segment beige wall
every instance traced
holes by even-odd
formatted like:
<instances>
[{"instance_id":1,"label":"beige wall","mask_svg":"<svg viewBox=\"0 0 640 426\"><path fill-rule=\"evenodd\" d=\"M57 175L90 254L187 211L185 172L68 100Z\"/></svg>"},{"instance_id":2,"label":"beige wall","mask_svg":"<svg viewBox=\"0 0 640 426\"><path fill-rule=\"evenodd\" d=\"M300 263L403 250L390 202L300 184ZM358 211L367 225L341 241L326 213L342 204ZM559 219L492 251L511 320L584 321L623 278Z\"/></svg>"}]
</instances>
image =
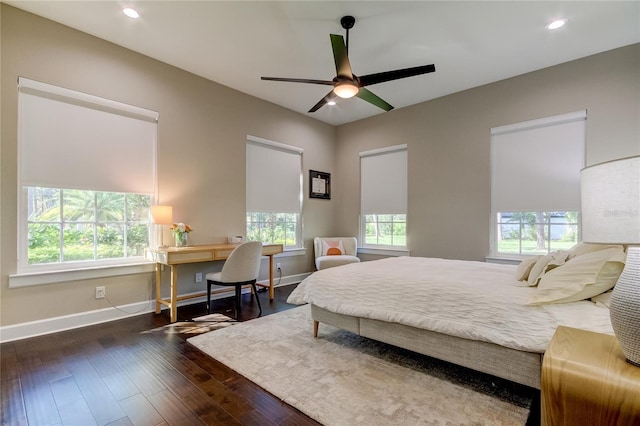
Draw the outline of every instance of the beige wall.
<instances>
[{"instance_id":1,"label":"beige wall","mask_svg":"<svg viewBox=\"0 0 640 426\"><path fill-rule=\"evenodd\" d=\"M109 307L106 300L95 300L95 286L104 285L109 299L119 305L148 300L153 275L147 274L8 289L8 275L16 273L17 157L17 80L19 76L158 111L160 115L158 145L159 202L174 205L174 220L189 223L195 230L189 235L192 243L206 243L245 233L245 141L248 134L304 148L303 171L306 179L309 169L333 172L335 135L334 127L255 98L88 35L3 4L1 8L1 72L2 105L1 251L0 322L2 326ZM281 258L284 276L310 271L313 263L312 238L319 234L332 234L332 201L308 199L305 185L303 236L307 255ZM183 267L180 293L200 291L204 286L193 283L193 272L219 270L219 264ZM164 294L168 294L168 276L163 281ZM263 262L262 279L267 277L267 264Z\"/></svg>"},{"instance_id":2,"label":"beige wall","mask_svg":"<svg viewBox=\"0 0 640 426\"><path fill-rule=\"evenodd\" d=\"M337 167L342 179L334 182L343 188L337 206L339 219L336 223L341 234L357 236L359 204L359 152L375 148L404 143L408 144L408 244L412 255L481 260L489 254L490 214L490 129L497 126L584 109L588 110L586 160L588 164L640 154L640 45L636 44L597 55L469 90L343 126L338 128ZM424 79L422 84L429 84L429 79Z\"/></svg>"}]
</instances>

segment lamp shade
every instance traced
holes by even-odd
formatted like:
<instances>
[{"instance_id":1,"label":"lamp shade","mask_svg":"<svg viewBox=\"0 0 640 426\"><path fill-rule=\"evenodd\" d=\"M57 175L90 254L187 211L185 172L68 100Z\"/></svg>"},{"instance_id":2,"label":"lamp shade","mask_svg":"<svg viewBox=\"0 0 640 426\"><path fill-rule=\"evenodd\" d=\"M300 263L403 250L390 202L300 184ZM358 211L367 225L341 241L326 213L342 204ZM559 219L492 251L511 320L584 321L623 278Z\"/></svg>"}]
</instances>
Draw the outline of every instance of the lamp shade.
<instances>
[{"instance_id":1,"label":"lamp shade","mask_svg":"<svg viewBox=\"0 0 640 426\"><path fill-rule=\"evenodd\" d=\"M582 241L592 243L627 244L640 244L640 156L635 156L594 165L581 170Z\"/></svg>"},{"instance_id":2,"label":"lamp shade","mask_svg":"<svg viewBox=\"0 0 640 426\"><path fill-rule=\"evenodd\" d=\"M150 211L152 222L160 225L171 225L173 220L172 213L172 206L156 205L151 207Z\"/></svg>"}]
</instances>

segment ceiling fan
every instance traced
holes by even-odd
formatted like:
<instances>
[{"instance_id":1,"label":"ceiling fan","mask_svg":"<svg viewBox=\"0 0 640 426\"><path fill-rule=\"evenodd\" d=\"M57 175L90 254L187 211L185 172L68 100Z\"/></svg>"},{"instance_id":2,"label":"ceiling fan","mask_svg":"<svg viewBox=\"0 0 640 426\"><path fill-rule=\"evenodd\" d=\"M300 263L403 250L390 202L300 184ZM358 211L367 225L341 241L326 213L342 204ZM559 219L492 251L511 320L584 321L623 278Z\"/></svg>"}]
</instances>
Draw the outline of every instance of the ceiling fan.
<instances>
[{"instance_id":1,"label":"ceiling fan","mask_svg":"<svg viewBox=\"0 0 640 426\"><path fill-rule=\"evenodd\" d=\"M300 79L296 78L261 77L262 80L317 84L334 86L332 90L307 112L315 112L327 103L335 101L336 97L349 98L356 96L386 111L391 111L394 107L364 87L375 84L414 76L436 71L434 64L377 73L361 76L353 74L348 56L349 38L349 30L355 25L355 18L351 16L343 16L339 22L346 31L346 45L342 35L330 34L331 41L337 75L331 80Z\"/></svg>"}]
</instances>

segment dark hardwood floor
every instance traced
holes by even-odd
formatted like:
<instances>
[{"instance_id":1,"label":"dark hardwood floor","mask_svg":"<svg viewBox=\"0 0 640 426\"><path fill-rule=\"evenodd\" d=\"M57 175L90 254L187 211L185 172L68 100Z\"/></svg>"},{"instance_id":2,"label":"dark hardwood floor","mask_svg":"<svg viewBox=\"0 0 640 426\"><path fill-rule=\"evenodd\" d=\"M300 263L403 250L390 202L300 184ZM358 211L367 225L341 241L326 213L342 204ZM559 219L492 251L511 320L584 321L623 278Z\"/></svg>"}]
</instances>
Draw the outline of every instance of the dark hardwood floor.
<instances>
[{"instance_id":1,"label":"dark hardwood floor","mask_svg":"<svg viewBox=\"0 0 640 426\"><path fill-rule=\"evenodd\" d=\"M0 346L1 372L1 425L53 425L252 425L314 425L318 423L264 391L256 385L185 342L189 335L160 332L142 333L169 324L168 310L160 314L144 314L121 320L14 342L5 343ZM260 293L264 316L294 307L286 303L286 298L295 286L276 287L275 301L269 303L267 293ZM187 321L206 313L206 304L200 303L178 308L178 321ZM258 306L248 293L243 298L240 320L245 321L258 317ZM212 302L213 311L236 317L232 297Z\"/></svg>"}]
</instances>

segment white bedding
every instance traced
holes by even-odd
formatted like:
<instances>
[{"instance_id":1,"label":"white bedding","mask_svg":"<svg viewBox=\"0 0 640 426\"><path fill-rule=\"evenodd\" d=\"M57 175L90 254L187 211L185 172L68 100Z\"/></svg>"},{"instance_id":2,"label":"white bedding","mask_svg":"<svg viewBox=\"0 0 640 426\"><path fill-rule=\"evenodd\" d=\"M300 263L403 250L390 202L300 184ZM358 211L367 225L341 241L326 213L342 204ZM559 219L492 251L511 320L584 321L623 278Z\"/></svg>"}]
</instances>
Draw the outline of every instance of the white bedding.
<instances>
[{"instance_id":1,"label":"white bedding","mask_svg":"<svg viewBox=\"0 0 640 426\"><path fill-rule=\"evenodd\" d=\"M478 262L415 257L395 257L331 268L315 272L300 283L288 298L288 302L296 304L311 303L321 308L341 314L399 323L468 339L484 341L523 351L544 353L558 324L605 333L613 334L608 309L589 301L533 306L525 305L535 288L519 286L515 278L515 266Z\"/></svg>"}]
</instances>

